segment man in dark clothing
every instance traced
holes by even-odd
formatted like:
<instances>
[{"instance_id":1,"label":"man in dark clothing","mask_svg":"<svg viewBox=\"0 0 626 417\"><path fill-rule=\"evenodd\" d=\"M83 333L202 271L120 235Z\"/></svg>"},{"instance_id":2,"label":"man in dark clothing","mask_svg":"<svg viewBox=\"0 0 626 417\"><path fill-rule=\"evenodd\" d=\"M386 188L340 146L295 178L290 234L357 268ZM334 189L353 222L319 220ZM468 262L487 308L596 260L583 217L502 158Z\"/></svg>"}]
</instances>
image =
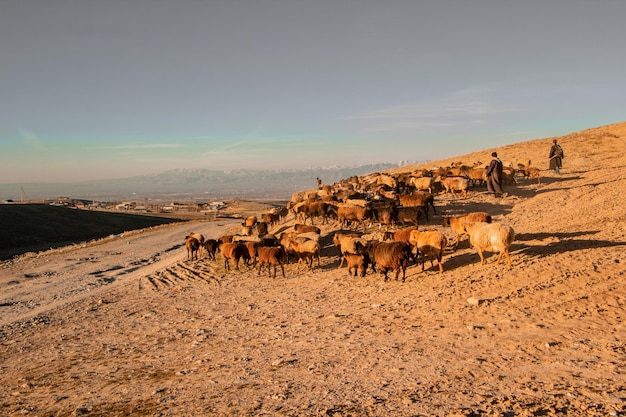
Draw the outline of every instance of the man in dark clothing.
<instances>
[{"instance_id":1,"label":"man in dark clothing","mask_svg":"<svg viewBox=\"0 0 626 417\"><path fill-rule=\"evenodd\" d=\"M503 171L503 166L502 162L498 157L496 151L491 154L493 158L490 164L486 169L487 185L488 191L495 194L496 197L501 197L503 193L502 185Z\"/></svg>"},{"instance_id":2,"label":"man in dark clothing","mask_svg":"<svg viewBox=\"0 0 626 417\"><path fill-rule=\"evenodd\" d=\"M562 166L562 159L564 156L563 150L557 142L557 139L553 139L553 144L550 150L549 156L550 160L550 167L556 174L560 174L560 169Z\"/></svg>"}]
</instances>

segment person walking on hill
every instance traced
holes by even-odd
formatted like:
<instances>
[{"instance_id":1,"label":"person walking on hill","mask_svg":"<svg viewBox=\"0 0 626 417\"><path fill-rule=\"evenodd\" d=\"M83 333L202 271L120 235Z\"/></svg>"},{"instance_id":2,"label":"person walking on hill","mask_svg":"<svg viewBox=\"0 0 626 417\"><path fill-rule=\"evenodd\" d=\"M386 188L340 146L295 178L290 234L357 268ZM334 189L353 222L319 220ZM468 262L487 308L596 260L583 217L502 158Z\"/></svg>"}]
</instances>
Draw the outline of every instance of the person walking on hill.
<instances>
[{"instance_id":1,"label":"person walking on hill","mask_svg":"<svg viewBox=\"0 0 626 417\"><path fill-rule=\"evenodd\" d=\"M550 149L549 158L549 168L554 171L555 174L560 174L560 169L562 166L562 159L564 158L564 154L563 150L559 144L557 143L557 139L553 139L553 144Z\"/></svg>"},{"instance_id":2,"label":"person walking on hill","mask_svg":"<svg viewBox=\"0 0 626 417\"><path fill-rule=\"evenodd\" d=\"M487 184L488 192L493 193L497 197L501 197L503 194L502 184L503 172L503 163L498 157L497 153L493 152L491 155L493 158L486 170L485 174L487 178Z\"/></svg>"}]
</instances>

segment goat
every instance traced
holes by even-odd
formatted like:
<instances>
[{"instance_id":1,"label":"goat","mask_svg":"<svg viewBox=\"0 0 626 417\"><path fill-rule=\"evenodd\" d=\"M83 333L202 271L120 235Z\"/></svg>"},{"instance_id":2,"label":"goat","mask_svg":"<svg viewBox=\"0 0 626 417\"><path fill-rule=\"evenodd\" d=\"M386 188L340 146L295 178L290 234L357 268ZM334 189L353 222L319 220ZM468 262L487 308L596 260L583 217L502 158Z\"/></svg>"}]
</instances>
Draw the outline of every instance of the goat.
<instances>
[{"instance_id":1,"label":"goat","mask_svg":"<svg viewBox=\"0 0 626 417\"><path fill-rule=\"evenodd\" d=\"M283 278L285 277L284 267L283 264L283 260L286 254L282 246L261 246L257 248L258 254L258 274L259 276L264 265L267 265L268 272L268 276L271 278L272 277L270 268L273 267L274 271L274 278L276 278L276 265L279 265L281 269Z\"/></svg>"},{"instance_id":2,"label":"goat","mask_svg":"<svg viewBox=\"0 0 626 417\"><path fill-rule=\"evenodd\" d=\"M443 268L442 259L443 253L447 245L447 238L441 232L434 230L421 231L415 230L410 233L410 243L416 248L417 256L421 255L422 271L425 271L425 259L427 255L430 259L431 263L431 269L434 265L434 260L438 261L440 275L443 273Z\"/></svg>"},{"instance_id":3,"label":"goat","mask_svg":"<svg viewBox=\"0 0 626 417\"><path fill-rule=\"evenodd\" d=\"M444 226L450 226L456 233L456 238L453 244L454 251L456 251L460 242L461 237L467 234L464 229L465 224L471 222L482 222L491 223L492 220L491 215L485 212L471 212L464 215L452 216L444 216L443 222Z\"/></svg>"},{"instance_id":4,"label":"goat","mask_svg":"<svg viewBox=\"0 0 626 417\"><path fill-rule=\"evenodd\" d=\"M499 253L495 263L499 264L503 255L507 257L508 267L511 268L511 261L509 249L515 237L515 233L512 227L498 223L474 222L476 223L466 223L464 227L465 232L469 235L471 246L476 249L481 260L481 264L485 263L483 252L487 251Z\"/></svg>"},{"instance_id":5,"label":"goat","mask_svg":"<svg viewBox=\"0 0 626 417\"><path fill-rule=\"evenodd\" d=\"M401 271L402 273L402 282L405 282L405 273L406 269L409 265L411 254L410 245L403 242L387 242L371 241L367 243L365 250L373 267L377 268L384 276L384 281L388 280L387 274L389 270L394 270L396 273L395 279L397 280Z\"/></svg>"}]
</instances>

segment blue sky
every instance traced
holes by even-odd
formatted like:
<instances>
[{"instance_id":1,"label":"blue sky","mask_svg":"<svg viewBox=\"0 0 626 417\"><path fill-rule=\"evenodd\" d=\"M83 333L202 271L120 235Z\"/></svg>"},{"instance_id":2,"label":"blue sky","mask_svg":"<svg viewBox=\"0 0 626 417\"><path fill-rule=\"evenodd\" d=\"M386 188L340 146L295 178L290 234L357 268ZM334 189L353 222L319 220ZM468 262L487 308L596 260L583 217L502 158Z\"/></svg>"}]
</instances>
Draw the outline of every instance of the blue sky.
<instances>
[{"instance_id":1,"label":"blue sky","mask_svg":"<svg viewBox=\"0 0 626 417\"><path fill-rule=\"evenodd\" d=\"M136 0L1 0L0 11L0 183L67 181L125 177L181 168L231 169L238 168L275 169L438 159L511 143L559 135L626 120L626 56L624 52L626 1L531 0L527 1L264 0L184 1Z\"/></svg>"}]
</instances>

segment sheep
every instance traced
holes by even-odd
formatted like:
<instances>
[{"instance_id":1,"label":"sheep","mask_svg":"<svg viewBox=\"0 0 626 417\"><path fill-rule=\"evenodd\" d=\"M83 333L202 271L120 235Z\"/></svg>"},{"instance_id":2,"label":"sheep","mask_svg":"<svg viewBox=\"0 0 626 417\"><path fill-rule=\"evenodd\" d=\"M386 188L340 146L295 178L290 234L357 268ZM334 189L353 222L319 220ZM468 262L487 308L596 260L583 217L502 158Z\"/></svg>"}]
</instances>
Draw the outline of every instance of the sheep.
<instances>
[{"instance_id":1,"label":"sheep","mask_svg":"<svg viewBox=\"0 0 626 417\"><path fill-rule=\"evenodd\" d=\"M204 241L204 246L208 258L213 261L217 258L215 256L220 243L215 239L208 239Z\"/></svg>"},{"instance_id":2,"label":"sheep","mask_svg":"<svg viewBox=\"0 0 626 417\"><path fill-rule=\"evenodd\" d=\"M340 232L336 232L333 236L333 242L339 251L340 255L340 263L338 268L341 268L346 254L361 254L364 252L364 248L367 242L358 235L350 233L351 234L345 234Z\"/></svg>"},{"instance_id":3,"label":"sheep","mask_svg":"<svg viewBox=\"0 0 626 417\"><path fill-rule=\"evenodd\" d=\"M440 274L443 274L442 256L447 245L447 238L440 232L436 230L429 230L425 231L413 230L410 235L410 242L416 249L416 254L417 256L421 255L422 271L425 271L425 259L427 255L430 259L431 263L431 269L434 265L434 260L437 259Z\"/></svg>"},{"instance_id":4,"label":"sheep","mask_svg":"<svg viewBox=\"0 0 626 417\"><path fill-rule=\"evenodd\" d=\"M409 181L409 184L414 186L417 190L426 191L430 193L432 193L433 182L433 178L429 176L424 176L420 177L411 177Z\"/></svg>"},{"instance_id":5,"label":"sheep","mask_svg":"<svg viewBox=\"0 0 626 417\"><path fill-rule=\"evenodd\" d=\"M462 197L466 198L469 184L469 180L464 177L454 176L446 177L438 176L435 181L442 184L445 189L446 193L451 193L453 197L456 197L456 192L460 190Z\"/></svg>"},{"instance_id":6,"label":"sheep","mask_svg":"<svg viewBox=\"0 0 626 417\"><path fill-rule=\"evenodd\" d=\"M313 266L314 259L317 258L318 262L318 267L322 266L321 265L320 256L320 243L316 241L311 240L299 241L296 239L290 239L288 242L288 247L294 250L300 260L304 260L311 269Z\"/></svg>"},{"instance_id":7,"label":"sheep","mask_svg":"<svg viewBox=\"0 0 626 417\"><path fill-rule=\"evenodd\" d=\"M239 263L242 258L247 262L249 260L249 256L248 251L244 244L240 242L231 242L229 243L222 243L220 246L220 252L224 260L224 266L227 271L230 270L230 260L233 260L235 263L235 269L239 271Z\"/></svg>"},{"instance_id":8,"label":"sheep","mask_svg":"<svg viewBox=\"0 0 626 417\"><path fill-rule=\"evenodd\" d=\"M271 227L275 225L279 220L279 216L278 213L274 213L269 212L262 214L262 221L264 222Z\"/></svg>"},{"instance_id":9,"label":"sheep","mask_svg":"<svg viewBox=\"0 0 626 417\"><path fill-rule=\"evenodd\" d=\"M486 180L485 175L485 169L483 168L468 168L462 172L474 185L480 185L484 184Z\"/></svg>"},{"instance_id":10,"label":"sheep","mask_svg":"<svg viewBox=\"0 0 626 417\"><path fill-rule=\"evenodd\" d=\"M356 278L358 272L362 278L365 276L367 268L369 262L366 254L348 254L347 252L344 256L346 260L348 268L348 273L351 277L353 274Z\"/></svg>"},{"instance_id":11,"label":"sheep","mask_svg":"<svg viewBox=\"0 0 626 417\"><path fill-rule=\"evenodd\" d=\"M199 233L191 232L187 235L193 237L197 239L200 245L200 247L198 250L198 256L201 257L202 257L202 250L204 243L205 239L203 235Z\"/></svg>"},{"instance_id":12,"label":"sheep","mask_svg":"<svg viewBox=\"0 0 626 417\"><path fill-rule=\"evenodd\" d=\"M186 245L187 253L187 259L189 260L198 259L198 256L199 248L202 247L199 240L195 237L190 234L190 235L186 236L185 247Z\"/></svg>"},{"instance_id":13,"label":"sheep","mask_svg":"<svg viewBox=\"0 0 626 417\"><path fill-rule=\"evenodd\" d=\"M411 223L418 227L420 217L424 211L424 207L397 207L397 216L400 223L405 226L407 223Z\"/></svg>"},{"instance_id":14,"label":"sheep","mask_svg":"<svg viewBox=\"0 0 626 417\"><path fill-rule=\"evenodd\" d=\"M258 220L256 216L253 215L246 218L243 224L244 226L248 226L252 227L256 224Z\"/></svg>"},{"instance_id":15,"label":"sheep","mask_svg":"<svg viewBox=\"0 0 626 417\"><path fill-rule=\"evenodd\" d=\"M511 261L509 249L515 237L515 233L512 227L498 223L474 222L476 223L466 223L464 227L465 232L469 235L471 246L476 249L481 260L481 264L485 263L483 251L498 252L499 254L495 262L499 264L503 255L507 257L509 270L511 267Z\"/></svg>"},{"instance_id":16,"label":"sheep","mask_svg":"<svg viewBox=\"0 0 626 417\"><path fill-rule=\"evenodd\" d=\"M358 206L346 205L342 205L337 208L337 213L338 219L342 227L347 226L348 222L356 222L360 223L363 227L364 232L366 228L365 220L371 220L372 216L372 210L368 208Z\"/></svg>"},{"instance_id":17,"label":"sheep","mask_svg":"<svg viewBox=\"0 0 626 417\"><path fill-rule=\"evenodd\" d=\"M264 221L263 221L256 223L257 236L262 236L267 234L268 232L268 223Z\"/></svg>"},{"instance_id":18,"label":"sheep","mask_svg":"<svg viewBox=\"0 0 626 417\"><path fill-rule=\"evenodd\" d=\"M393 270L397 273L395 278L397 281L401 270L402 274L402 282L405 282L405 273L406 269L409 265L411 254L410 245L403 242L387 242L371 241L367 243L365 250L372 266L378 268L380 272L384 274L384 281L388 280L387 274L389 270Z\"/></svg>"},{"instance_id":19,"label":"sheep","mask_svg":"<svg viewBox=\"0 0 626 417\"><path fill-rule=\"evenodd\" d=\"M432 193L418 191L411 194L398 195L398 197L401 207L418 207L422 209L425 215L428 221L428 206L430 205L433 209L434 214L436 214L436 209L434 205L434 197Z\"/></svg>"},{"instance_id":20,"label":"sheep","mask_svg":"<svg viewBox=\"0 0 626 417\"><path fill-rule=\"evenodd\" d=\"M537 179L539 184L541 184L541 176L539 168L530 166L531 162L529 159L526 163L522 163L518 161L518 172L522 172L524 179L528 178Z\"/></svg>"},{"instance_id":21,"label":"sheep","mask_svg":"<svg viewBox=\"0 0 626 417\"><path fill-rule=\"evenodd\" d=\"M314 232L318 234L322 233L321 232L321 229L317 227L310 225L300 224L298 223L294 225L294 228L295 232L299 234L299 233Z\"/></svg>"},{"instance_id":22,"label":"sheep","mask_svg":"<svg viewBox=\"0 0 626 417\"><path fill-rule=\"evenodd\" d=\"M456 238L453 244L453 250L456 251L460 242L460 240L466 233L464 229L465 224L469 222L482 222L491 223L492 220L491 215L485 212L471 212L464 215L452 216L444 216L443 221L444 226L450 226L456 233Z\"/></svg>"},{"instance_id":23,"label":"sheep","mask_svg":"<svg viewBox=\"0 0 626 417\"><path fill-rule=\"evenodd\" d=\"M398 219L398 209L393 205L388 205L380 207L374 207L372 212L373 216L380 225L384 225L393 226Z\"/></svg>"},{"instance_id":24,"label":"sheep","mask_svg":"<svg viewBox=\"0 0 626 417\"><path fill-rule=\"evenodd\" d=\"M224 235L220 237L219 236L218 241L221 243L229 243L233 242L234 236L235 235Z\"/></svg>"},{"instance_id":25,"label":"sheep","mask_svg":"<svg viewBox=\"0 0 626 417\"><path fill-rule=\"evenodd\" d=\"M409 227L395 231L388 231L383 234L383 241L387 241L389 240L402 242L409 243L411 231L417 230L417 226Z\"/></svg>"},{"instance_id":26,"label":"sheep","mask_svg":"<svg viewBox=\"0 0 626 417\"><path fill-rule=\"evenodd\" d=\"M311 222L313 225L314 217L322 217L322 224L327 223L328 213L328 203L320 201L315 201L311 202L308 202L300 207L300 211L304 216L304 224L306 224L306 220L311 217Z\"/></svg>"},{"instance_id":27,"label":"sheep","mask_svg":"<svg viewBox=\"0 0 626 417\"><path fill-rule=\"evenodd\" d=\"M248 253L249 260L248 258L246 261L247 265L248 264L252 263L252 265L256 265L257 252L257 248L258 250L259 243L255 241L245 241L243 243Z\"/></svg>"},{"instance_id":28,"label":"sheep","mask_svg":"<svg viewBox=\"0 0 626 417\"><path fill-rule=\"evenodd\" d=\"M271 278L272 277L270 268L273 267L274 271L274 278L276 278L276 265L279 265L281 269L283 278L285 277L285 273L283 264L283 260L286 255L283 246L259 246L258 249L258 275L260 275L264 265L267 265L268 272L268 276Z\"/></svg>"}]
</instances>

